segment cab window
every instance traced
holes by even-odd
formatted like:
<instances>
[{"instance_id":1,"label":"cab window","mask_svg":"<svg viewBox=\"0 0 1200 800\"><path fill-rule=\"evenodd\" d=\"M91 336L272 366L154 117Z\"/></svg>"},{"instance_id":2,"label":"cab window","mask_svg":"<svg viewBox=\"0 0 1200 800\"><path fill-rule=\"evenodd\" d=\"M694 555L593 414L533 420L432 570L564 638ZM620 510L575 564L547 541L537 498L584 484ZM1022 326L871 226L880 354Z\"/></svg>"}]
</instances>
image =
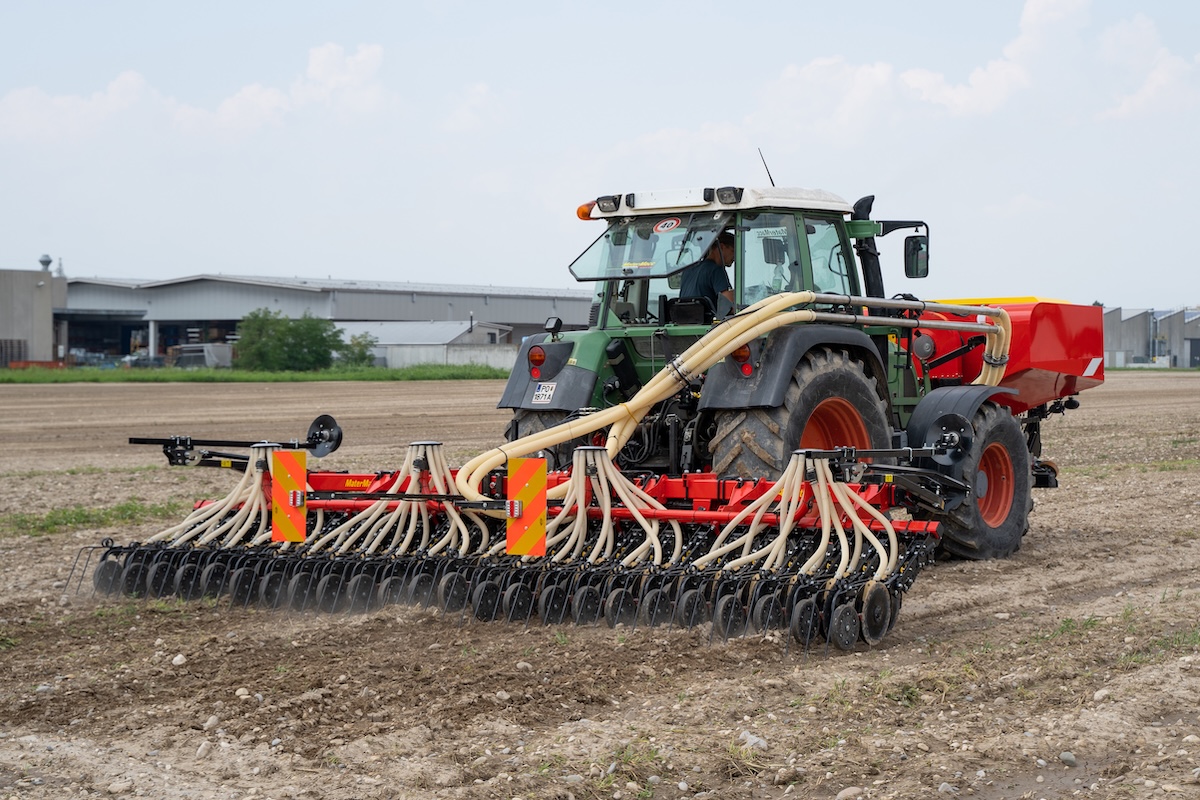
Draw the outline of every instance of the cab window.
<instances>
[{"instance_id":1,"label":"cab window","mask_svg":"<svg viewBox=\"0 0 1200 800\"><path fill-rule=\"evenodd\" d=\"M841 226L834 220L809 217L804 218L808 246L810 254L813 290L820 293L846 294L850 295L857 294L857 282L851 267L853 263L846 244L841 235Z\"/></svg>"},{"instance_id":2,"label":"cab window","mask_svg":"<svg viewBox=\"0 0 1200 800\"><path fill-rule=\"evenodd\" d=\"M740 254L741 267L739 285L742 305L750 305L772 294L800 290L803 281L794 214L787 213L755 213L742 215L739 227L742 244Z\"/></svg>"}]
</instances>

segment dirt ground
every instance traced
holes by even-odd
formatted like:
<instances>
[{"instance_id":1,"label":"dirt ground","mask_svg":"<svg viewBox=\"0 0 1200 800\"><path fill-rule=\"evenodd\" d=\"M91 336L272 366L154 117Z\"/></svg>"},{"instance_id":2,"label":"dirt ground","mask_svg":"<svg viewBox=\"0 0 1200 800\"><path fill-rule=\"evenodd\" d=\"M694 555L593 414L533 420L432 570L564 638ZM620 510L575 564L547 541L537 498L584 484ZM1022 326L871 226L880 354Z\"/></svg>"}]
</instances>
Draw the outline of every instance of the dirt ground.
<instances>
[{"instance_id":1,"label":"dirt ground","mask_svg":"<svg viewBox=\"0 0 1200 800\"><path fill-rule=\"evenodd\" d=\"M106 538L141 541L169 522L0 537L0 797L323 798L905 798L923 797L1034 798L1200 797L1200 373L1121 372L1081 397L1083 408L1045 424L1046 456L1060 464L1061 489L1038 491L1031 529L1016 556L999 562L942 562L924 571L906 598L896 629L876 648L849 653L785 651L778 639L753 637L711 645L706 632L484 624L396 606L360 617L289 614L194 602L100 599L67 583L78 549ZM157 448L126 445L127 437L180 434L235 439L303 437L313 416L330 412L344 426L346 443L321 466L354 470L398 467L407 441L441 439L455 464L498 442L508 414L494 409L501 382L423 384L0 386L0 521L19 513L220 496L234 483L229 470L169 468Z\"/></svg>"}]
</instances>

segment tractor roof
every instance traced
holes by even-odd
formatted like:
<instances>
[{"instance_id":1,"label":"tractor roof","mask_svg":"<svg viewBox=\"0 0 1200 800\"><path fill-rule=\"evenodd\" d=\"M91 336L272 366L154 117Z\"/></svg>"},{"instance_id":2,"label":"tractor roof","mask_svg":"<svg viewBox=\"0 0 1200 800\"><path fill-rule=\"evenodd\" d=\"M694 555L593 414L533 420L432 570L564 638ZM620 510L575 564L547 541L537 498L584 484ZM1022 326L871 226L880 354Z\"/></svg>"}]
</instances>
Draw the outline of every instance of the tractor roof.
<instances>
[{"instance_id":1,"label":"tractor roof","mask_svg":"<svg viewBox=\"0 0 1200 800\"><path fill-rule=\"evenodd\" d=\"M852 211L851 205L844 199L827 191L816 189L773 187L760 188L723 187L719 188L697 188L635 192L598 197L588 216L593 219L659 214L666 212L686 213L705 210L717 211L762 208L832 211L845 214Z\"/></svg>"}]
</instances>

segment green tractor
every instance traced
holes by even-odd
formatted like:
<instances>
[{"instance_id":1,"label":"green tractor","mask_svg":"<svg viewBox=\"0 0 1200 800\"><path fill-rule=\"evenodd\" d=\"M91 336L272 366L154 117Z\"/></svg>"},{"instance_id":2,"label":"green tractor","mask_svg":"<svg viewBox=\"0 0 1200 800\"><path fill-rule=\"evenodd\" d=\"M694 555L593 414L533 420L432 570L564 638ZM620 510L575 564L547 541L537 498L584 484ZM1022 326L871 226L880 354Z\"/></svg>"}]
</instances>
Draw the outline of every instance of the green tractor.
<instances>
[{"instance_id":1,"label":"green tractor","mask_svg":"<svg viewBox=\"0 0 1200 800\"><path fill-rule=\"evenodd\" d=\"M598 285L588 330L563 331L557 319L523 343L499 405L515 412L505 435L509 442L622 403L723 320L780 293L813 292L816 321L774 327L729 353L702 374L680 376L681 390L645 414L615 460L622 471L673 476L710 471L721 477L777 479L796 449L882 450L921 446L950 425L966 444L951 464L922 463L965 483L967 499L956 508L937 510L945 549L974 558L1003 557L1016 549L1028 525L1032 486L1054 486L1053 464L1040 461L1040 420L1077 402L1068 395L1103 378L1081 366L1071 383L1030 394L1018 379L1042 365L1026 364L999 385L971 384L986 358L984 336L973 333L971 309L885 296L875 239L897 230L917 230L904 241L904 272L911 279L927 275L928 228L922 221L871 221L872 196L851 204L828 192L802 189L724 187L602 196L578 209L580 218L607 221L606 231L569 266L574 278ZM604 431L531 453L546 458L550 469L568 469L575 446L606 444ZM1066 355L1082 365L1093 362L1095 320L1070 323L1089 330L1087 348ZM1004 301L1010 312L1047 303Z\"/></svg>"}]
</instances>

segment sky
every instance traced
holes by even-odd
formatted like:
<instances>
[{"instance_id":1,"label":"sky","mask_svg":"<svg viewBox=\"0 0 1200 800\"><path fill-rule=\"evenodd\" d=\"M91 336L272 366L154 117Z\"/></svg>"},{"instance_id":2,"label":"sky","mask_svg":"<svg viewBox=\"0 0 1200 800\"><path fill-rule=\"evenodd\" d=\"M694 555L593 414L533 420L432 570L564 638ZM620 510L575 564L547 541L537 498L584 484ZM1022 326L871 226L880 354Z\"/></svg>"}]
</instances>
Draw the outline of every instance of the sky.
<instances>
[{"instance_id":1,"label":"sky","mask_svg":"<svg viewBox=\"0 0 1200 800\"><path fill-rule=\"evenodd\" d=\"M920 281L903 278L899 232L881 241L886 289L929 299L1034 296L1110 306L1168 309L1200 305L1200 279L1187 230L1199 218L1200 4L1175 0L1065 0L790 2L464 2L75 2L0 0L0 269L35 269L45 253L70 277L164 279L207 273L578 289L566 266L602 232L602 223L578 221L575 208L598 195L680 187L768 185L760 150L777 185L827 189L851 201L873 193L875 219L925 219L930 233L930 277Z\"/></svg>"}]
</instances>

